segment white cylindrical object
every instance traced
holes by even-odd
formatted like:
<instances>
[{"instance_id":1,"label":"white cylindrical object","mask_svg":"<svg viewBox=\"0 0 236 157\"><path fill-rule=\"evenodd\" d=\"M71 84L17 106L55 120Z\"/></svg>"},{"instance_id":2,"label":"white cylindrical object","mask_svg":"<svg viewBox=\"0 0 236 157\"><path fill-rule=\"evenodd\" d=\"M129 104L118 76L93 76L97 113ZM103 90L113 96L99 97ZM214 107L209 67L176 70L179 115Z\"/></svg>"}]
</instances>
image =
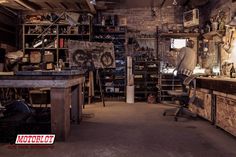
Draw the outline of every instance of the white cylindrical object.
<instances>
[{"instance_id":1,"label":"white cylindrical object","mask_svg":"<svg viewBox=\"0 0 236 157\"><path fill-rule=\"evenodd\" d=\"M133 78L132 69L132 57L131 56L127 56L127 85L129 86L133 85L133 83L132 76Z\"/></svg>"},{"instance_id":2,"label":"white cylindrical object","mask_svg":"<svg viewBox=\"0 0 236 157\"><path fill-rule=\"evenodd\" d=\"M126 102L129 103L134 103L134 85L132 86L127 86L126 95Z\"/></svg>"},{"instance_id":3,"label":"white cylindrical object","mask_svg":"<svg viewBox=\"0 0 236 157\"><path fill-rule=\"evenodd\" d=\"M127 56L127 66L128 68L132 68L132 57L131 56Z\"/></svg>"}]
</instances>

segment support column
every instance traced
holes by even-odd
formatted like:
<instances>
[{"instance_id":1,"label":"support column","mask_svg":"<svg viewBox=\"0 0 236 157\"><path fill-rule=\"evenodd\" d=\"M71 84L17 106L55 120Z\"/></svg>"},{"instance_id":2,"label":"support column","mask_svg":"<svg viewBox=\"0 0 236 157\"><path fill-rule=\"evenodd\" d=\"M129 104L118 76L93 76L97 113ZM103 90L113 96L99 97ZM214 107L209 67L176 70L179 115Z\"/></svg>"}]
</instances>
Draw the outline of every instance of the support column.
<instances>
[{"instance_id":1,"label":"support column","mask_svg":"<svg viewBox=\"0 0 236 157\"><path fill-rule=\"evenodd\" d=\"M71 95L71 88L52 88L51 91L51 132L56 134L56 140L61 141L65 141L67 138L69 134L70 130L70 113Z\"/></svg>"}]
</instances>

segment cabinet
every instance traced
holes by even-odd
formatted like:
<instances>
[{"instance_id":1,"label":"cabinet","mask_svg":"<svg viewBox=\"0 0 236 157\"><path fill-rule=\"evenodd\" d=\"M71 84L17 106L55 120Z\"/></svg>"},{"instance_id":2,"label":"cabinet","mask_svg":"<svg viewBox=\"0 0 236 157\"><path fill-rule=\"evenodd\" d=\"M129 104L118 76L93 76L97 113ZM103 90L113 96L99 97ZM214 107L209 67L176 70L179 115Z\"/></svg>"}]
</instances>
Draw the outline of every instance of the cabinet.
<instances>
[{"instance_id":1,"label":"cabinet","mask_svg":"<svg viewBox=\"0 0 236 157\"><path fill-rule=\"evenodd\" d=\"M90 22L79 23L72 26L66 23L52 24L46 23L48 24L23 24L23 51L25 54L23 60L22 70L28 70L29 67L32 70L37 69L46 70L50 70L54 69L54 66L60 64L60 62L68 62L68 40L82 40L89 41L91 38L91 31Z\"/></svg>"},{"instance_id":2,"label":"cabinet","mask_svg":"<svg viewBox=\"0 0 236 157\"><path fill-rule=\"evenodd\" d=\"M105 99L114 100L125 100L126 92L126 27L124 26L110 26L94 25L94 36L93 41L100 42L112 42L114 45L115 61L116 67L114 68L105 68L100 70L101 81L104 92ZM95 83L95 91L95 95L99 95L99 90L96 90L100 88Z\"/></svg>"}]
</instances>

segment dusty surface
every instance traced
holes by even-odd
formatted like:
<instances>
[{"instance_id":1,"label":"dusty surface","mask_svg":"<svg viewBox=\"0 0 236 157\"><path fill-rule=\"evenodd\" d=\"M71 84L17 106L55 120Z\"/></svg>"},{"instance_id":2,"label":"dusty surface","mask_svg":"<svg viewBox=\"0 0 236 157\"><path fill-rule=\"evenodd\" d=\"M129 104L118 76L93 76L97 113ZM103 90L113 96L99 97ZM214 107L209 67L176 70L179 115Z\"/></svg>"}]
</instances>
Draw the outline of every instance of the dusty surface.
<instances>
[{"instance_id":1,"label":"dusty surface","mask_svg":"<svg viewBox=\"0 0 236 157\"><path fill-rule=\"evenodd\" d=\"M52 146L55 148L40 148L28 149L26 148L10 149L8 144L0 144L0 157L13 157L17 156L26 157L93 157L205 157L231 157L236 156L236 138L210 124L209 122L200 119L196 120L191 120L182 118L177 122L173 121L173 117L163 117L162 113L165 108L171 108L168 106L157 104L147 104L143 103L127 104L120 102L107 102L105 109L100 103L91 105L87 105L83 112L83 122L79 125L73 125L71 131L70 137L67 142L57 142Z\"/></svg>"}]
</instances>

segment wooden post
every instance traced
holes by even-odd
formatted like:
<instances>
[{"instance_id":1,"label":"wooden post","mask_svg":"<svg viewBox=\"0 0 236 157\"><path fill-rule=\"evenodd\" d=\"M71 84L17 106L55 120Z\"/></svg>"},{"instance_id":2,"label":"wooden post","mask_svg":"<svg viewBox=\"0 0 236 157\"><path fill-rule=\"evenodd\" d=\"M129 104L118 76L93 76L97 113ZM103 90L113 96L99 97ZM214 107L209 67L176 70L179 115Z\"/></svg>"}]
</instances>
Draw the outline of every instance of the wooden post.
<instances>
[{"instance_id":1,"label":"wooden post","mask_svg":"<svg viewBox=\"0 0 236 157\"><path fill-rule=\"evenodd\" d=\"M70 128L70 113L71 95L71 88L52 88L51 91L51 132L56 134L56 140L61 141L65 141L67 138L69 134Z\"/></svg>"},{"instance_id":2,"label":"wooden post","mask_svg":"<svg viewBox=\"0 0 236 157\"><path fill-rule=\"evenodd\" d=\"M92 101L92 97L94 96L94 80L93 71L90 71L89 74L89 93L88 97L89 95L88 99L88 103L89 105Z\"/></svg>"},{"instance_id":3,"label":"wooden post","mask_svg":"<svg viewBox=\"0 0 236 157\"><path fill-rule=\"evenodd\" d=\"M82 119L82 109L84 105L84 98L83 89L83 85L81 84L80 83L78 89L79 87L78 91L79 89L78 93L79 91L79 105L78 103L79 107L79 121L83 120Z\"/></svg>"},{"instance_id":4,"label":"wooden post","mask_svg":"<svg viewBox=\"0 0 236 157\"><path fill-rule=\"evenodd\" d=\"M82 90L82 86L80 83L80 85L72 87L72 98L71 102L72 100L71 107L72 105L71 115L73 122L77 123L78 125L82 119L82 111L83 99Z\"/></svg>"}]
</instances>

